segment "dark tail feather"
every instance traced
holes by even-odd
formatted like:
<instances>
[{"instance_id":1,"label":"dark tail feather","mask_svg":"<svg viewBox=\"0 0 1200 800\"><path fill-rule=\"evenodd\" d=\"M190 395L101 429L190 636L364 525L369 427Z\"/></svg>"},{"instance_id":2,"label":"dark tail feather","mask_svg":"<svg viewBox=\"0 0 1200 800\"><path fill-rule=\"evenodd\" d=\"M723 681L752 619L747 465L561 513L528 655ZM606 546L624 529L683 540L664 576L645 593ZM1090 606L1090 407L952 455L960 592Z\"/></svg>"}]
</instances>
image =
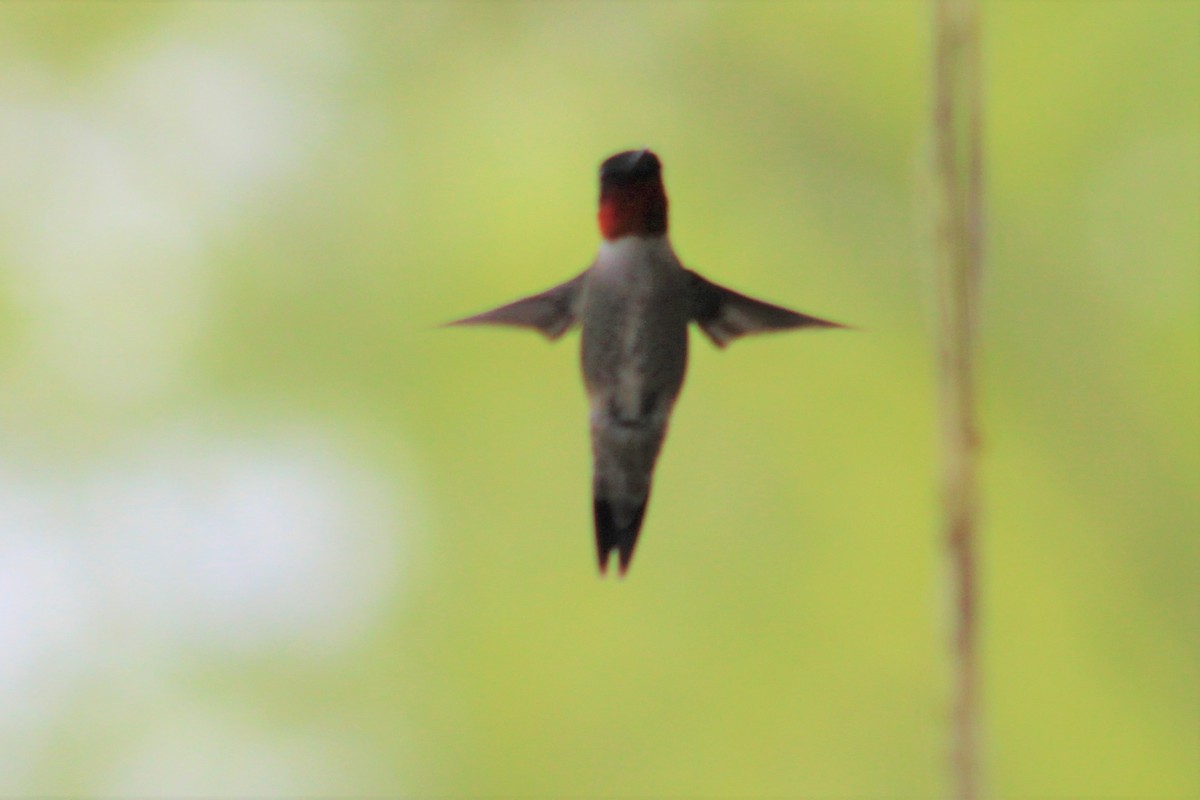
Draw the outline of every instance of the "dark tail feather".
<instances>
[{"instance_id":1,"label":"dark tail feather","mask_svg":"<svg viewBox=\"0 0 1200 800\"><path fill-rule=\"evenodd\" d=\"M635 504L616 503L606 497L596 496L594 500L595 531L599 568L602 575L606 573L611 552L617 549L619 558L619 575L624 576L630 563L642 523L648 497Z\"/></svg>"}]
</instances>

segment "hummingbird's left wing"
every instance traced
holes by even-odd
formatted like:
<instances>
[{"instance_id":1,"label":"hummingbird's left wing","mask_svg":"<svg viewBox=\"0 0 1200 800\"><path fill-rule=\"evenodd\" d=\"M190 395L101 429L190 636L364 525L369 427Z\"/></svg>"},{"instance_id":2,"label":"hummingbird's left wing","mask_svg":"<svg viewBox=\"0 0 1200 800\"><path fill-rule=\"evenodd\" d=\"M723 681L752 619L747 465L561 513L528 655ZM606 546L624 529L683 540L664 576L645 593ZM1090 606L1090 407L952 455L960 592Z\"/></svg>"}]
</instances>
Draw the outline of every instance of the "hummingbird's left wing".
<instances>
[{"instance_id":1,"label":"hummingbird's left wing","mask_svg":"<svg viewBox=\"0 0 1200 800\"><path fill-rule=\"evenodd\" d=\"M847 326L804 314L748 297L711 282L692 271L688 271L692 316L706 335L719 347L723 347L740 336L754 333L807 327L842 328Z\"/></svg>"},{"instance_id":2,"label":"hummingbird's left wing","mask_svg":"<svg viewBox=\"0 0 1200 800\"><path fill-rule=\"evenodd\" d=\"M555 340L576 323L579 300L586 271L575 278L539 294L524 298L489 311L451 322L446 325L498 324L537 329L550 340Z\"/></svg>"}]
</instances>

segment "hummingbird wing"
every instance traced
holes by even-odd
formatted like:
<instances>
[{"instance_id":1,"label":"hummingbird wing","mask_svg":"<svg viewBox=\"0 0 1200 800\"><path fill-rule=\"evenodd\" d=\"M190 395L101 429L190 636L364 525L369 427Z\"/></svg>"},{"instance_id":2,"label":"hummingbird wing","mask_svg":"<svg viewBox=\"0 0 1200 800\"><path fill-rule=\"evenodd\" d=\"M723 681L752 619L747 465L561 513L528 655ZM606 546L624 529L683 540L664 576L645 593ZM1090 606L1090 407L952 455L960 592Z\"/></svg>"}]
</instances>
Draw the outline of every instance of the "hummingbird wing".
<instances>
[{"instance_id":1,"label":"hummingbird wing","mask_svg":"<svg viewBox=\"0 0 1200 800\"><path fill-rule=\"evenodd\" d=\"M539 294L524 298L485 312L451 322L446 325L464 325L487 324L506 325L536 329L550 340L556 340L577 322L578 303L587 270L571 280Z\"/></svg>"},{"instance_id":2,"label":"hummingbird wing","mask_svg":"<svg viewBox=\"0 0 1200 800\"><path fill-rule=\"evenodd\" d=\"M719 347L724 348L728 343L741 336L754 333L810 327L831 328L845 328L841 324L807 315L751 298L711 282L692 271L688 271L689 289L692 306L692 316L706 335Z\"/></svg>"}]
</instances>

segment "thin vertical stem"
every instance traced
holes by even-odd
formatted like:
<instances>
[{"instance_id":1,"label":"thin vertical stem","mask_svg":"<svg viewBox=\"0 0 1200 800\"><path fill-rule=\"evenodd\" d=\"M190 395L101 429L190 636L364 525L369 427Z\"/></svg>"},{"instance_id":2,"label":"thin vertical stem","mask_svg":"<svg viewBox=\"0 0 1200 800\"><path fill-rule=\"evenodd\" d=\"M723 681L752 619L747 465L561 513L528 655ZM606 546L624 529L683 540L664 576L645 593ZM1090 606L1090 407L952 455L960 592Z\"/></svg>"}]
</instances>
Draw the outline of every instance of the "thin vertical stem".
<instances>
[{"instance_id":1,"label":"thin vertical stem","mask_svg":"<svg viewBox=\"0 0 1200 800\"><path fill-rule=\"evenodd\" d=\"M978 491L976 471L977 436L975 402L975 363L983 232L982 193L982 147L979 13L977 0L933 0L933 147L934 269L938 314L936 333L939 364L943 521L950 579L952 630L949 649L952 675L950 772L953 797L959 800L974 800L981 794L980 759L980 690L978 648L978 570L977 553Z\"/></svg>"}]
</instances>

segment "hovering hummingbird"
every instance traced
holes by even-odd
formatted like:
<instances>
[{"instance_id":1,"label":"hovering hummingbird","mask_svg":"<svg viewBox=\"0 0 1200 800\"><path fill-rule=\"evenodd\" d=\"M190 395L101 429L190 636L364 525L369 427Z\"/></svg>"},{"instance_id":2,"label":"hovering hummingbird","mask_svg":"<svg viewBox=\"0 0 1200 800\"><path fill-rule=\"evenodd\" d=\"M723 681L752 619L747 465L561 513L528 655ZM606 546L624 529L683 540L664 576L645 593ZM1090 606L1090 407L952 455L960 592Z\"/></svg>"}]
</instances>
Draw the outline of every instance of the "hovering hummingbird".
<instances>
[{"instance_id":1,"label":"hovering hummingbird","mask_svg":"<svg viewBox=\"0 0 1200 800\"><path fill-rule=\"evenodd\" d=\"M686 366L689 322L694 321L718 348L745 334L806 327L837 328L845 326L756 300L715 284L682 266L668 239L668 203L663 184L661 162L652 151L645 149L617 153L600 165L599 229L603 238L593 264L580 275L545 292L448 324L453 325L495 324L534 328L553 341L577 323L582 327L582 370L589 402L594 474L593 497L595 536L600 572L605 574L612 551L618 551L620 575L624 575L630 563L648 501L653 470L665 436L670 413L682 387Z\"/></svg>"}]
</instances>

